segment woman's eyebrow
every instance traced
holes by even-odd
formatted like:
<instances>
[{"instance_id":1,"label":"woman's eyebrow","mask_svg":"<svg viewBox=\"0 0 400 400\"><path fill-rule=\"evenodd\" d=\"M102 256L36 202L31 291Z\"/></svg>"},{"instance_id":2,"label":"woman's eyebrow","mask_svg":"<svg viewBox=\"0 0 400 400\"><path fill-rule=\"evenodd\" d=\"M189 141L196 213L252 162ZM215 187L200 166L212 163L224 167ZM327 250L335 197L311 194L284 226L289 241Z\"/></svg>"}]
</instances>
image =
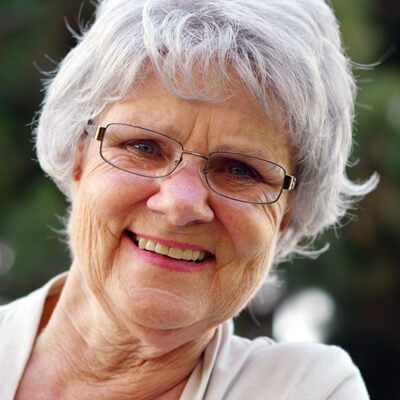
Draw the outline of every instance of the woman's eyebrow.
<instances>
[{"instance_id":1,"label":"woman's eyebrow","mask_svg":"<svg viewBox=\"0 0 400 400\"><path fill-rule=\"evenodd\" d=\"M167 135L179 141L184 139L185 135L165 114L161 114L157 117L157 111L133 111L132 113L126 121L112 121L115 122L123 122L148 128ZM230 151L247 154L271 161L279 162L277 154L273 151L275 147L273 145L269 146L263 144L258 140L251 144L247 142L242 144L228 143L217 144L214 148L210 149L210 152L217 151ZM249 136L260 136L260 134L255 131L249 130ZM186 150L194 150L185 147Z\"/></svg>"},{"instance_id":2,"label":"woman's eyebrow","mask_svg":"<svg viewBox=\"0 0 400 400\"><path fill-rule=\"evenodd\" d=\"M179 131L176 126L172 121L167 121L171 118L167 118L165 115L157 116L157 112L145 111L144 112L140 111L141 112L133 112L126 120L122 121L113 121L116 122L120 122L127 123L132 125L136 125L155 130L168 135L175 137L175 135L179 135Z\"/></svg>"},{"instance_id":3,"label":"woman's eyebrow","mask_svg":"<svg viewBox=\"0 0 400 400\"><path fill-rule=\"evenodd\" d=\"M258 157L264 159L271 161L276 161L272 158L277 158L277 155L273 153L272 149L265 146L261 148L258 142L257 147L246 144L244 145L237 144L239 145L231 144L224 145L222 144L218 146L218 150L232 151Z\"/></svg>"}]
</instances>

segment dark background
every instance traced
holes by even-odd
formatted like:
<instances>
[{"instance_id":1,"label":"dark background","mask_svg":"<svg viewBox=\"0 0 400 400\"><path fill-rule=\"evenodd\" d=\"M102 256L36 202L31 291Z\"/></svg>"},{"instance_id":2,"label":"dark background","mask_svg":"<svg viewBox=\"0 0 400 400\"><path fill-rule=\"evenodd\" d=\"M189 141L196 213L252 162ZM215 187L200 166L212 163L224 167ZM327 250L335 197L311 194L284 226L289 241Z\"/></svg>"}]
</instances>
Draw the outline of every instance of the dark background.
<instances>
[{"instance_id":1,"label":"dark background","mask_svg":"<svg viewBox=\"0 0 400 400\"><path fill-rule=\"evenodd\" d=\"M400 25L400 2L396 0L333 0L332 4L340 21L347 53L356 63L365 64L380 63L375 69L356 70L359 90L353 161L360 160L349 172L350 178L364 180L375 170L382 176L377 190L365 198L355 213L356 219L337 232L328 232L321 238L320 243L331 242L331 249L317 260L300 259L279 267L282 286L273 302L276 310L290 297L309 288L318 288L334 302L335 313L327 328L326 342L342 346L350 353L365 378L372 400L400 398L400 387L397 376L400 360L400 271L400 214L398 205L400 200L400 51L399 47ZM5 302L28 293L69 266L68 252L56 231L62 228L60 218L65 214L66 202L52 183L44 177L35 159L31 134L31 122L40 105L42 97L40 80L44 77L38 70L52 71L74 42L65 26L65 17L73 28L77 29L80 11L85 20L90 18L94 7L88 1L74 0L0 0L0 269L0 302ZM241 313L236 324L239 332L250 337L261 334L271 336L275 311L261 313L254 309Z\"/></svg>"}]
</instances>

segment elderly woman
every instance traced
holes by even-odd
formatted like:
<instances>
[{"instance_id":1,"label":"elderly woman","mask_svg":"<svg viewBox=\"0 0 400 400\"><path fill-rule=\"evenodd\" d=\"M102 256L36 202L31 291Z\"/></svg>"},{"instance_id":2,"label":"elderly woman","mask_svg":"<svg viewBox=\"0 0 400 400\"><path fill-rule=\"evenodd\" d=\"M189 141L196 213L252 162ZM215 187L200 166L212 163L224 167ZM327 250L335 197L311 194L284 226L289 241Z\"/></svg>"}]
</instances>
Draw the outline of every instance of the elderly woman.
<instances>
[{"instance_id":1,"label":"elderly woman","mask_svg":"<svg viewBox=\"0 0 400 400\"><path fill-rule=\"evenodd\" d=\"M375 176L362 186L351 182L344 173L352 141L351 129L355 87L348 61L343 54L337 24L331 9L321 0L100 0L93 25L80 36L78 45L68 54L49 83L36 132L38 158L44 171L55 181L71 203L68 228L72 258L71 269L28 296L0 309L0 399L178 399L185 400L302 399L359 400L369 398L361 377L348 355L339 348L314 344L276 344L266 337L251 341L234 335L231 319L243 309L266 278L272 266L289 256L314 254L306 242L344 216L353 199L370 191L376 184Z\"/></svg>"}]
</instances>

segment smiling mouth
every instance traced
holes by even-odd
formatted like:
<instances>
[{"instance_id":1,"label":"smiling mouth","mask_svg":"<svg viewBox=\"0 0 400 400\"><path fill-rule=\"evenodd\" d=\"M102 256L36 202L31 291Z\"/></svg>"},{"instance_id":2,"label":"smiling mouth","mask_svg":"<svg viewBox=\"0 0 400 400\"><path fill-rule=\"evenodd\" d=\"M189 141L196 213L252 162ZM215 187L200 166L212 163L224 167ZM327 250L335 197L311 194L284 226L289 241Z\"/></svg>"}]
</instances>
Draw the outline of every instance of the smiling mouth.
<instances>
[{"instance_id":1,"label":"smiling mouth","mask_svg":"<svg viewBox=\"0 0 400 400\"><path fill-rule=\"evenodd\" d=\"M186 261L194 263L200 263L212 257L212 254L205 251L188 249L183 249L169 246L158 243L155 241L141 237L137 235L130 231L126 231L129 237L139 248L143 250L161 255L171 259L180 260Z\"/></svg>"}]
</instances>

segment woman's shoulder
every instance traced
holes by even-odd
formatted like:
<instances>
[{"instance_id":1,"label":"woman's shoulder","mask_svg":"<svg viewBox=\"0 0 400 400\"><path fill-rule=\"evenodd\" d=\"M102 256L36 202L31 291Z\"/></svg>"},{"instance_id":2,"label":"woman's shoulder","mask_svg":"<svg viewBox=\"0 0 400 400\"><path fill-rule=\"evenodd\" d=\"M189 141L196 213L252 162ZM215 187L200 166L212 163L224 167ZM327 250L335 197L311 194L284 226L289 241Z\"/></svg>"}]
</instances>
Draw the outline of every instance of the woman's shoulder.
<instances>
[{"instance_id":1,"label":"woman's shoulder","mask_svg":"<svg viewBox=\"0 0 400 400\"><path fill-rule=\"evenodd\" d=\"M283 363L287 361L292 365L304 364L312 366L319 365L329 365L333 364L346 366L350 368L355 367L348 353L342 348L337 346L311 342L283 342L279 343L268 337L259 337L252 339L244 338L233 333L233 323L229 321L222 326L220 337L221 343L220 349L221 353L228 357L232 356L236 358L240 355L244 362L253 363L265 363L266 360L273 360L277 358Z\"/></svg>"},{"instance_id":2,"label":"woman's shoulder","mask_svg":"<svg viewBox=\"0 0 400 400\"><path fill-rule=\"evenodd\" d=\"M266 359L270 360L279 359L281 364L287 362L291 365L302 366L311 368L336 365L350 368L354 365L350 357L346 351L340 347L333 345L309 342L288 342L278 343L267 337L259 337L252 340L235 335L233 335L230 345L230 351L237 352L241 352L246 355L245 362L254 363L265 363Z\"/></svg>"},{"instance_id":3,"label":"woman's shoulder","mask_svg":"<svg viewBox=\"0 0 400 400\"><path fill-rule=\"evenodd\" d=\"M0 306L0 382L5 382L6 384L0 386L0 399L13 398L20 378L23 372L34 342L41 317L45 300L48 295L61 289L65 279L65 275L63 274L54 278L41 288L34 291L26 296L22 297L7 304Z\"/></svg>"},{"instance_id":4,"label":"woman's shoulder","mask_svg":"<svg viewBox=\"0 0 400 400\"><path fill-rule=\"evenodd\" d=\"M26 322L27 317L32 317L32 313L35 314L41 315L42 308L46 298L47 297L55 293L60 291L65 281L67 275L66 273L62 273L53 278L43 286L35 290L27 295L0 306L0 332L8 330L10 325L16 323L21 323Z\"/></svg>"},{"instance_id":5,"label":"woman's shoulder","mask_svg":"<svg viewBox=\"0 0 400 400\"><path fill-rule=\"evenodd\" d=\"M337 400L341 399L364 400L369 398L363 381L359 371L346 351L336 346L305 342L277 343L267 337L261 337L251 340L224 332L221 336L221 344L216 358L212 380L216 382L225 375L226 389L233 394L229 399L251 398L255 399L305 399L310 400L333 399ZM249 389L251 394L249 398Z\"/></svg>"}]
</instances>

